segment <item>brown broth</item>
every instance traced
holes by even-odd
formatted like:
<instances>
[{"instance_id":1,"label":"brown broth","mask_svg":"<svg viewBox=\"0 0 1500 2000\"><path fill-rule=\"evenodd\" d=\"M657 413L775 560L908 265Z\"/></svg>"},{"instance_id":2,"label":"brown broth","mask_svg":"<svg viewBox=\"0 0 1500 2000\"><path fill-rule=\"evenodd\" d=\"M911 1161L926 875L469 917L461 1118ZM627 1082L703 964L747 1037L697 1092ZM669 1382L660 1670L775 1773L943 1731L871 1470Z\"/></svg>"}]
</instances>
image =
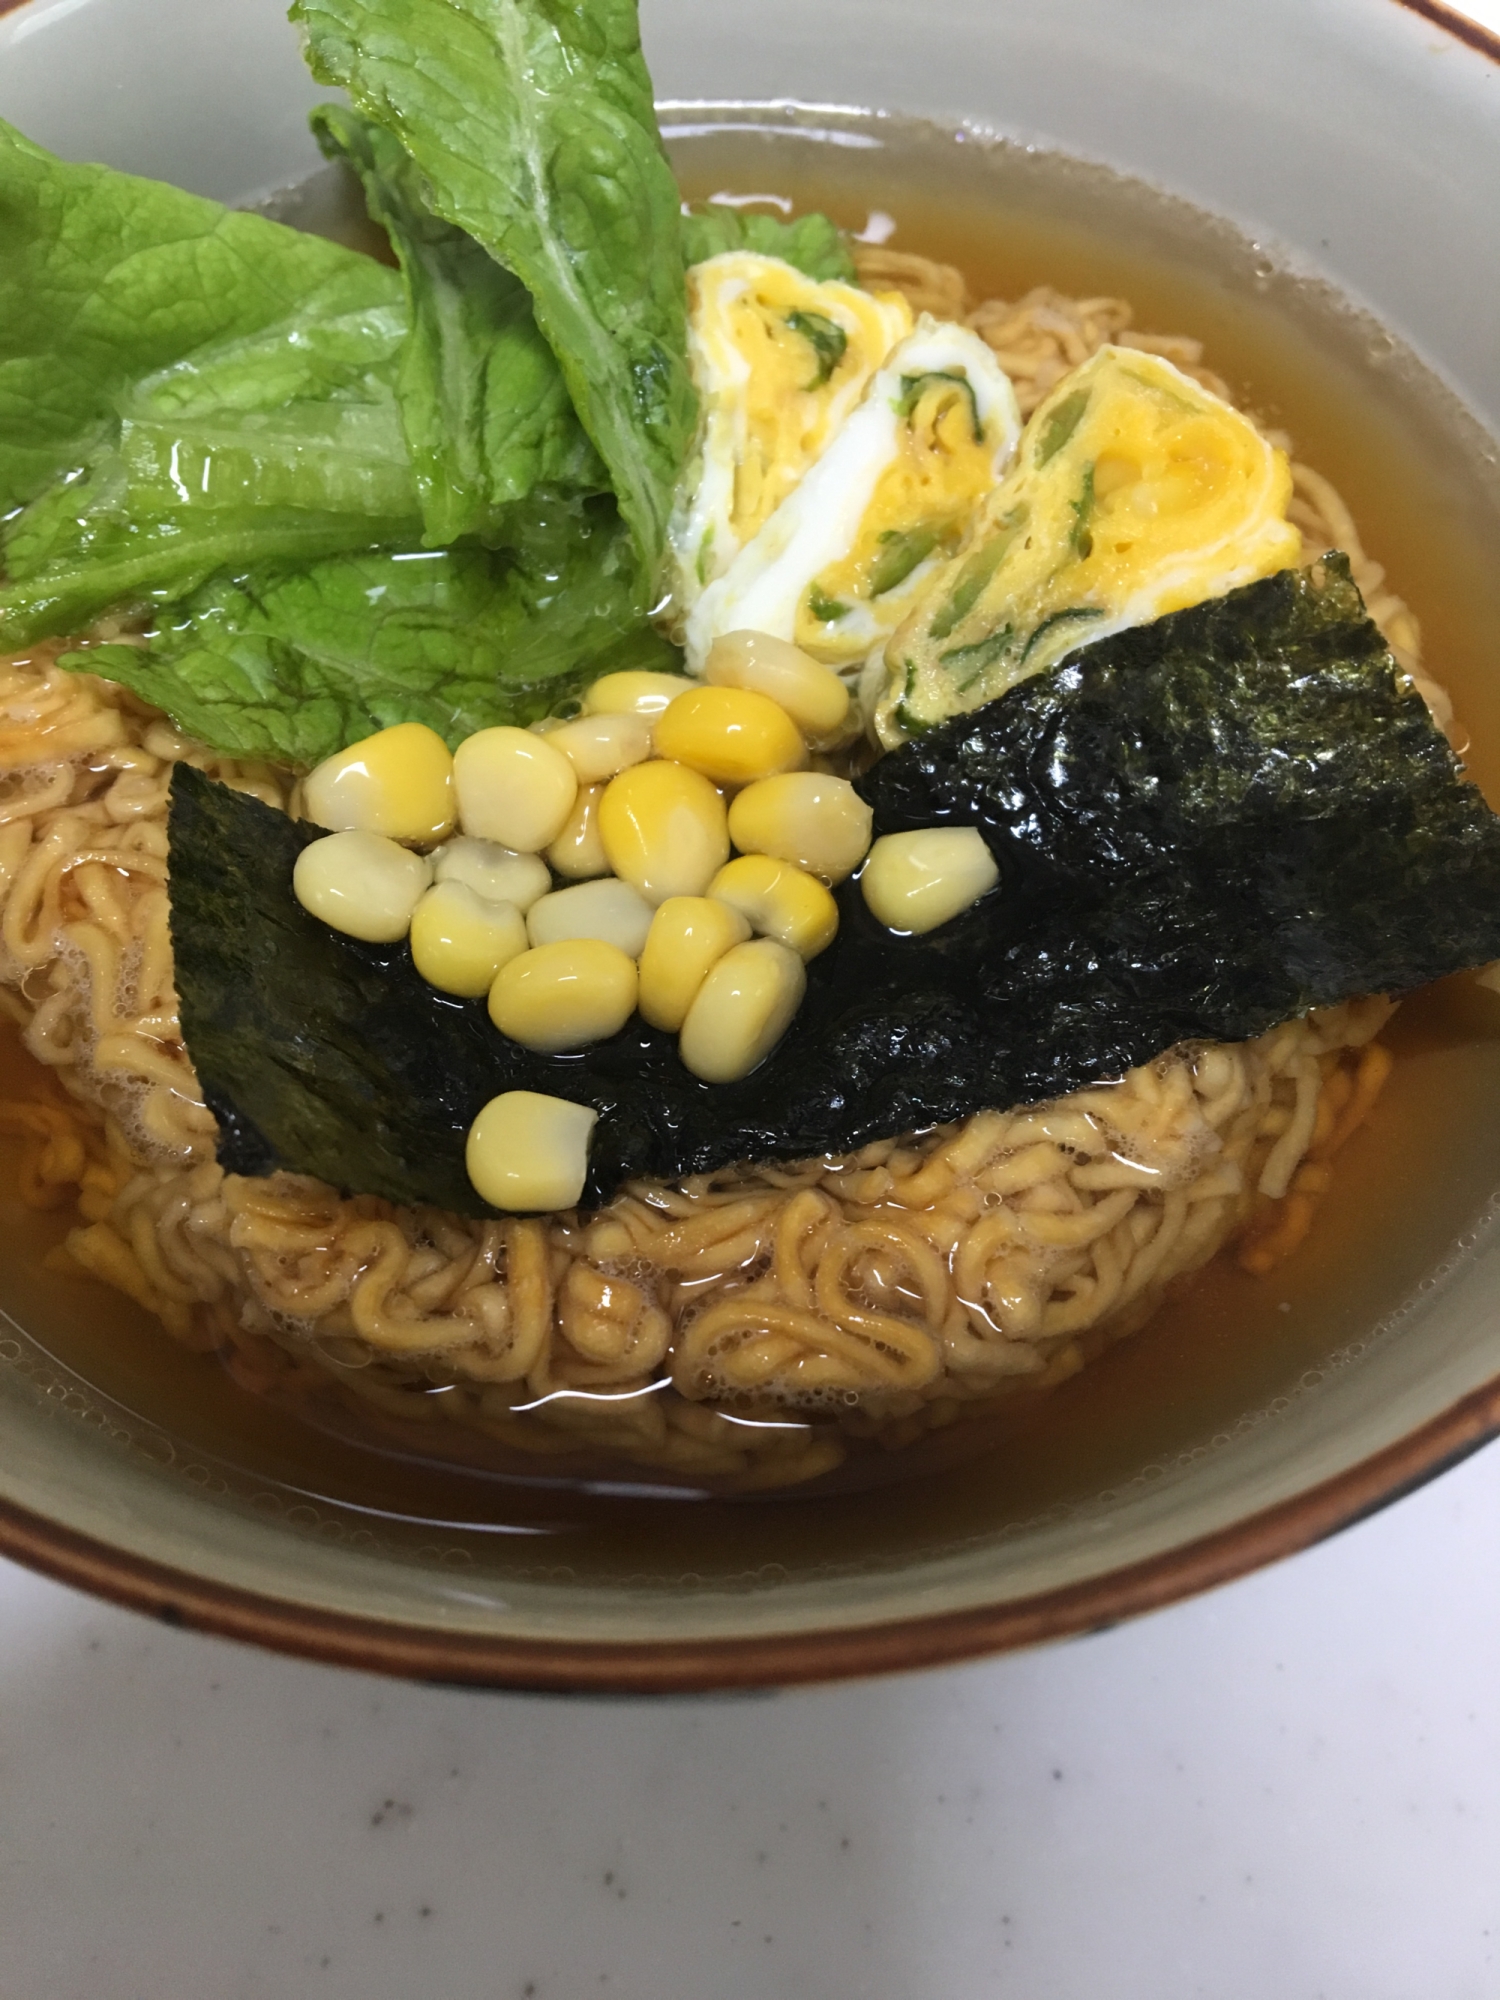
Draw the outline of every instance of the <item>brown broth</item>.
<instances>
[{"instance_id":1,"label":"brown broth","mask_svg":"<svg viewBox=\"0 0 1500 2000\"><path fill-rule=\"evenodd\" d=\"M1221 1258L1142 1330L1057 1389L895 1451L864 1445L835 1480L806 1491L727 1501L664 1491L643 1471L614 1465L605 1481L512 1456L487 1468L457 1466L326 1405L299 1413L241 1392L215 1361L180 1348L150 1316L94 1282L44 1268L70 1218L26 1212L13 1195L15 1146L0 1141L0 1301L29 1337L16 1341L33 1370L77 1389L185 1475L326 1530L361 1523L381 1538L503 1573L735 1577L899 1560L1095 1498L1206 1447L1348 1362L1486 1205L1500 1175L1500 1001L1461 977L1406 1002L1387 1036L1399 1058L1376 1114L1345 1150L1309 1242L1264 1280ZM669 135L686 194L793 194L857 230L876 209L896 219L893 244L962 264L976 296L1016 296L1033 284L1131 298L1138 327L1201 336L1209 364L1346 494L1371 549L1423 621L1428 671L1449 686L1472 737L1474 773L1500 798L1500 677L1489 668L1490 634L1500 628L1500 579L1485 559L1500 513L1480 443L1383 335L1338 310L1320 289L1267 270L1257 249L1165 199L1072 163L952 139L899 121L846 122L840 135L882 141L852 148L785 131L723 129ZM11 1033L0 1036L0 1096L32 1094L41 1080ZM346 236L323 196L276 206L288 218Z\"/></svg>"}]
</instances>

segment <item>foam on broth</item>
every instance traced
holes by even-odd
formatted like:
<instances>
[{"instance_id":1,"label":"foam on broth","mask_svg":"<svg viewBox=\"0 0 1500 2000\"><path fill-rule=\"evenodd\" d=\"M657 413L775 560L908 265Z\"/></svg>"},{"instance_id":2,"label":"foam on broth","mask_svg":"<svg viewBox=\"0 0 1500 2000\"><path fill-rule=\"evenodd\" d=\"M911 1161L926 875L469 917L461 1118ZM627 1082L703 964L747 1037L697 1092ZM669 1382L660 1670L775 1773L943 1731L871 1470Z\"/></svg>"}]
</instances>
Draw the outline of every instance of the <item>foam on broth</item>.
<instances>
[{"instance_id":1,"label":"foam on broth","mask_svg":"<svg viewBox=\"0 0 1500 2000\"><path fill-rule=\"evenodd\" d=\"M1396 1310L1485 1206L1500 1175L1500 1000L1460 978L1407 1002L1386 1035L1399 1060L1375 1115L1342 1154L1309 1242L1265 1280L1220 1260L1137 1334L1059 1388L895 1451L860 1445L828 1483L783 1494L729 1501L664 1490L638 1467L572 1468L516 1456L467 1468L428 1457L428 1440L379 1431L338 1404L298 1413L245 1394L214 1361L181 1349L150 1316L92 1281L47 1271L43 1260L69 1224L24 1210L14 1196L14 1147L0 1141L0 1303L27 1333L0 1347L189 1477L322 1531L364 1534L494 1572L765 1578L825 1566L897 1561L1095 1498L1197 1450L1295 1393ZM1350 502L1367 544L1423 621L1427 670L1449 686L1472 737L1471 770L1500 800L1500 680L1488 663L1500 617L1500 579L1485 558L1500 522L1492 458L1439 388L1381 332L1345 311L1318 286L1273 270L1256 246L1152 192L1075 163L891 119L837 121L838 145L785 119L695 111L667 133L686 195L763 195L827 210L852 229L895 227L890 243L962 265L975 295L1015 297L1034 284L1131 298L1138 327L1201 337L1208 361L1257 414L1291 432L1298 455L1331 478ZM288 220L360 240L336 180L323 176L276 207ZM0 1039L0 1095L26 1094L37 1074L11 1033Z\"/></svg>"}]
</instances>

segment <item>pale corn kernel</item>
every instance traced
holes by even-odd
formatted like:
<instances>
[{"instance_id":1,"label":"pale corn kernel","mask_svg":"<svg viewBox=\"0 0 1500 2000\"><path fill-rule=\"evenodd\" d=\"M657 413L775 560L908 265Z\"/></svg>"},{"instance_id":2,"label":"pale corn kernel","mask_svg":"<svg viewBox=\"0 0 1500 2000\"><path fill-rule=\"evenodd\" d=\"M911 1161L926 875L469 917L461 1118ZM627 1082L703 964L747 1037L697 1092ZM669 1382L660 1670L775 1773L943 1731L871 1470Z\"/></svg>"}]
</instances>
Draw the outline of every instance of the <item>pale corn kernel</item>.
<instances>
[{"instance_id":1,"label":"pale corn kernel","mask_svg":"<svg viewBox=\"0 0 1500 2000\"><path fill-rule=\"evenodd\" d=\"M647 670L623 670L600 677L586 691L582 700L585 714L630 713L651 717L659 715L677 695L698 684L687 677Z\"/></svg>"},{"instance_id":2,"label":"pale corn kernel","mask_svg":"<svg viewBox=\"0 0 1500 2000\"><path fill-rule=\"evenodd\" d=\"M936 827L882 836L873 846L859 881L866 903L877 920L901 934L923 934L954 918L994 888L999 880L999 869L979 830L971 827Z\"/></svg>"},{"instance_id":3,"label":"pale corn kernel","mask_svg":"<svg viewBox=\"0 0 1500 2000\"><path fill-rule=\"evenodd\" d=\"M423 845L441 841L453 830L455 819L453 760L443 739L424 724L406 723L386 728L321 761L307 776L302 787L305 816L315 824L336 831L356 830Z\"/></svg>"},{"instance_id":4,"label":"pale corn kernel","mask_svg":"<svg viewBox=\"0 0 1500 2000\"><path fill-rule=\"evenodd\" d=\"M673 895L700 895L730 854L725 801L704 776L684 765L657 759L629 768L610 781L599 804L599 830L610 868L655 906Z\"/></svg>"},{"instance_id":5,"label":"pale corn kernel","mask_svg":"<svg viewBox=\"0 0 1500 2000\"><path fill-rule=\"evenodd\" d=\"M728 1083L747 1075L765 1060L785 1034L806 991L806 974L801 957L773 939L761 938L734 946L711 968L688 1010L680 1035L679 1054L686 1068L708 1083Z\"/></svg>"},{"instance_id":6,"label":"pale corn kernel","mask_svg":"<svg viewBox=\"0 0 1500 2000\"><path fill-rule=\"evenodd\" d=\"M743 915L727 903L707 897L681 896L669 898L657 908L640 957L638 1008L644 1019L655 1027L674 1032L680 1029L690 1006L709 971L730 948L751 938L751 927Z\"/></svg>"},{"instance_id":7,"label":"pale corn kernel","mask_svg":"<svg viewBox=\"0 0 1500 2000\"><path fill-rule=\"evenodd\" d=\"M613 945L633 959L639 958L652 923L653 909L634 887L619 878L608 876L551 892L531 907L525 928L533 947L578 938L594 938Z\"/></svg>"},{"instance_id":8,"label":"pale corn kernel","mask_svg":"<svg viewBox=\"0 0 1500 2000\"><path fill-rule=\"evenodd\" d=\"M599 829L599 806L604 790L603 784L581 786L569 817L561 832L545 851L546 861L556 873L574 881L606 875L610 869Z\"/></svg>"},{"instance_id":9,"label":"pale corn kernel","mask_svg":"<svg viewBox=\"0 0 1500 2000\"><path fill-rule=\"evenodd\" d=\"M741 852L769 855L791 862L832 883L846 878L857 866L870 846L873 812L847 780L815 772L787 773L760 781L739 792L730 805L728 819L731 841Z\"/></svg>"},{"instance_id":10,"label":"pale corn kernel","mask_svg":"<svg viewBox=\"0 0 1500 2000\"><path fill-rule=\"evenodd\" d=\"M536 853L547 847L562 830L574 805L578 783L571 761L541 736L519 727L499 726L479 731L462 741L454 755L454 775L460 823L465 834L493 841L522 853Z\"/></svg>"},{"instance_id":11,"label":"pale corn kernel","mask_svg":"<svg viewBox=\"0 0 1500 2000\"><path fill-rule=\"evenodd\" d=\"M733 859L715 875L708 889L709 896L725 902L742 914L756 934L774 939L796 951L805 961L815 957L830 944L838 929L838 906L826 885L792 863L762 854L747 854Z\"/></svg>"},{"instance_id":12,"label":"pale corn kernel","mask_svg":"<svg viewBox=\"0 0 1500 2000\"><path fill-rule=\"evenodd\" d=\"M850 698L848 688L836 673L788 641L759 632L737 631L716 638L704 663L704 679L711 684L744 689L761 694L779 703L811 743L821 746L838 740L849 720Z\"/></svg>"},{"instance_id":13,"label":"pale corn kernel","mask_svg":"<svg viewBox=\"0 0 1500 2000\"><path fill-rule=\"evenodd\" d=\"M328 834L303 848L294 865L293 885L296 898L310 914L345 934L373 943L394 943L406 937L414 908L431 881L430 861L384 836L355 829Z\"/></svg>"},{"instance_id":14,"label":"pale corn kernel","mask_svg":"<svg viewBox=\"0 0 1500 2000\"><path fill-rule=\"evenodd\" d=\"M410 943L415 968L425 981L442 991L461 997L476 998L487 994L501 967L528 947L527 920L513 903L489 900L459 880L440 881L424 893L411 914Z\"/></svg>"},{"instance_id":15,"label":"pale corn kernel","mask_svg":"<svg viewBox=\"0 0 1500 2000\"><path fill-rule=\"evenodd\" d=\"M491 989L488 1004L493 1025L511 1039L538 1052L557 1053L577 1049L617 1033L635 1008L638 982L635 962L617 947L595 939L573 939L535 947L520 954L501 969Z\"/></svg>"},{"instance_id":16,"label":"pale corn kernel","mask_svg":"<svg viewBox=\"0 0 1500 2000\"><path fill-rule=\"evenodd\" d=\"M550 745L566 754L572 763L581 786L603 782L629 766L646 760L652 754L650 717L629 711L583 715L562 724L547 737Z\"/></svg>"},{"instance_id":17,"label":"pale corn kernel","mask_svg":"<svg viewBox=\"0 0 1500 2000\"><path fill-rule=\"evenodd\" d=\"M511 1091L489 1100L471 1126L466 1145L466 1165L470 1181L481 1198L494 1208L510 1212L547 1212L574 1207L581 1197L587 1177L590 1145L598 1114L591 1107L536 1092Z\"/></svg>"},{"instance_id":18,"label":"pale corn kernel","mask_svg":"<svg viewBox=\"0 0 1500 2000\"><path fill-rule=\"evenodd\" d=\"M522 854L493 842L458 835L433 853L434 877L437 882L462 882L489 901L510 903L523 913L552 886L547 864L534 854Z\"/></svg>"},{"instance_id":19,"label":"pale corn kernel","mask_svg":"<svg viewBox=\"0 0 1500 2000\"><path fill-rule=\"evenodd\" d=\"M685 764L718 783L742 786L778 773L805 767L807 760L806 742L787 712L767 696L739 688L699 686L677 697L656 722L652 739L658 756Z\"/></svg>"}]
</instances>

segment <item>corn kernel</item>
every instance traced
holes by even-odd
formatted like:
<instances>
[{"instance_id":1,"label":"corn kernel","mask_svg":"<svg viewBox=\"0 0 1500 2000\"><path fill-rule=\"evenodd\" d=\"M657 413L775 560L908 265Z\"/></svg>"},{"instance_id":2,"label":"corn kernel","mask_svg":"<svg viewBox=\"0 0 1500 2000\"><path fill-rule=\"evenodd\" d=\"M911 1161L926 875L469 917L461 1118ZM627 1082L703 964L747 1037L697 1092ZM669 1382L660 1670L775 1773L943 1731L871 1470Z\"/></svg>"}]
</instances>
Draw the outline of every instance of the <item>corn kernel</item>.
<instances>
[{"instance_id":1,"label":"corn kernel","mask_svg":"<svg viewBox=\"0 0 1500 2000\"><path fill-rule=\"evenodd\" d=\"M547 862L555 872L570 880L583 880L608 874L609 866L599 829L599 807L604 791L602 783L580 787L571 813L561 832L545 851Z\"/></svg>"},{"instance_id":2,"label":"corn kernel","mask_svg":"<svg viewBox=\"0 0 1500 2000\"><path fill-rule=\"evenodd\" d=\"M744 785L781 772L804 767L807 761L806 743L787 712L767 696L738 688L699 686L677 697L655 723L653 739L658 756L682 763L720 784Z\"/></svg>"},{"instance_id":3,"label":"corn kernel","mask_svg":"<svg viewBox=\"0 0 1500 2000\"><path fill-rule=\"evenodd\" d=\"M424 845L441 841L453 830L455 819L453 760L442 738L425 725L408 723L391 726L353 744L318 764L304 781L303 800L306 816L316 825L335 831L357 830Z\"/></svg>"},{"instance_id":4,"label":"corn kernel","mask_svg":"<svg viewBox=\"0 0 1500 2000\"><path fill-rule=\"evenodd\" d=\"M727 1083L747 1075L767 1058L788 1029L806 990L806 973L799 955L772 939L762 938L734 946L710 970L692 1003L683 1024L679 1044L680 1059L693 1074L708 1082Z\"/></svg>"},{"instance_id":5,"label":"corn kernel","mask_svg":"<svg viewBox=\"0 0 1500 2000\"><path fill-rule=\"evenodd\" d=\"M432 857L436 882L461 881L486 900L511 903L523 913L552 886L548 866L535 854L520 854L496 843L460 835L437 849Z\"/></svg>"},{"instance_id":6,"label":"corn kernel","mask_svg":"<svg viewBox=\"0 0 1500 2000\"><path fill-rule=\"evenodd\" d=\"M847 727L850 707L849 689L835 672L789 642L760 632L738 631L719 636L710 649L704 667L704 679L711 684L760 692L780 705L813 744L827 744L837 740Z\"/></svg>"},{"instance_id":7,"label":"corn kernel","mask_svg":"<svg viewBox=\"0 0 1500 2000\"><path fill-rule=\"evenodd\" d=\"M415 968L425 981L444 992L471 999L487 994L501 967L528 947L526 920L514 904L487 900L462 881L451 880L435 884L423 894L411 916L410 943Z\"/></svg>"},{"instance_id":8,"label":"corn kernel","mask_svg":"<svg viewBox=\"0 0 1500 2000\"><path fill-rule=\"evenodd\" d=\"M586 714L562 724L548 735L549 745L569 756L581 785L588 785L607 780L629 766L646 760L651 754L651 719L635 711Z\"/></svg>"},{"instance_id":9,"label":"corn kernel","mask_svg":"<svg viewBox=\"0 0 1500 2000\"><path fill-rule=\"evenodd\" d=\"M620 773L605 789L599 808L599 830L610 867L616 875L631 883L653 906L674 895L700 895L730 854L724 799L705 777L681 764L654 759Z\"/></svg>"},{"instance_id":10,"label":"corn kernel","mask_svg":"<svg viewBox=\"0 0 1500 2000\"><path fill-rule=\"evenodd\" d=\"M587 1176L590 1142L598 1114L590 1107L540 1093L513 1090L488 1101L471 1126L466 1145L466 1165L470 1181L481 1198L496 1209L512 1212L547 1212L574 1207L581 1197Z\"/></svg>"},{"instance_id":11,"label":"corn kernel","mask_svg":"<svg viewBox=\"0 0 1500 2000\"><path fill-rule=\"evenodd\" d=\"M294 866L293 891L305 910L331 927L366 942L393 943L406 936L415 906L431 881L430 861L386 837L357 829L332 833L303 847Z\"/></svg>"},{"instance_id":12,"label":"corn kernel","mask_svg":"<svg viewBox=\"0 0 1500 2000\"><path fill-rule=\"evenodd\" d=\"M465 834L497 842L522 853L536 853L547 847L562 830L573 807L578 786L572 763L544 737L516 727L502 726L481 730L462 741L453 757L459 819Z\"/></svg>"},{"instance_id":13,"label":"corn kernel","mask_svg":"<svg viewBox=\"0 0 1500 2000\"><path fill-rule=\"evenodd\" d=\"M725 902L706 897L682 896L668 898L656 911L639 960L639 1011L649 1024L673 1032L679 1031L694 998L710 970L729 949L751 938L751 927L742 914Z\"/></svg>"},{"instance_id":14,"label":"corn kernel","mask_svg":"<svg viewBox=\"0 0 1500 2000\"><path fill-rule=\"evenodd\" d=\"M633 959L640 956L652 923L653 907L629 884L611 875L556 891L540 899L529 912L526 928L533 947L578 938L594 938L613 945Z\"/></svg>"},{"instance_id":15,"label":"corn kernel","mask_svg":"<svg viewBox=\"0 0 1500 2000\"><path fill-rule=\"evenodd\" d=\"M494 1025L512 1040L539 1052L560 1053L608 1038L622 1028L635 1007L638 980L635 962L617 947L595 939L575 939L537 946L519 955L501 969L490 991L488 1007Z\"/></svg>"},{"instance_id":16,"label":"corn kernel","mask_svg":"<svg viewBox=\"0 0 1500 2000\"><path fill-rule=\"evenodd\" d=\"M838 929L838 907L828 888L809 873L788 862L753 853L735 858L716 874L709 886L708 895L727 903L745 917L755 934L772 938L796 951L806 961L818 955L832 940Z\"/></svg>"},{"instance_id":17,"label":"corn kernel","mask_svg":"<svg viewBox=\"0 0 1500 2000\"><path fill-rule=\"evenodd\" d=\"M873 915L890 929L905 934L923 934L954 918L997 885L1000 872L979 830L971 827L936 827L884 836L875 842L860 878L861 890Z\"/></svg>"},{"instance_id":18,"label":"corn kernel","mask_svg":"<svg viewBox=\"0 0 1500 2000\"><path fill-rule=\"evenodd\" d=\"M644 670L625 670L606 675L595 681L584 693L583 706L585 714L630 713L651 717L659 715L676 696L696 686L696 682L684 676Z\"/></svg>"},{"instance_id":19,"label":"corn kernel","mask_svg":"<svg viewBox=\"0 0 1500 2000\"><path fill-rule=\"evenodd\" d=\"M777 775L744 788L730 804L728 819L731 840L741 852L769 855L791 862L830 882L840 881L853 871L869 848L873 813L846 779L806 772Z\"/></svg>"}]
</instances>

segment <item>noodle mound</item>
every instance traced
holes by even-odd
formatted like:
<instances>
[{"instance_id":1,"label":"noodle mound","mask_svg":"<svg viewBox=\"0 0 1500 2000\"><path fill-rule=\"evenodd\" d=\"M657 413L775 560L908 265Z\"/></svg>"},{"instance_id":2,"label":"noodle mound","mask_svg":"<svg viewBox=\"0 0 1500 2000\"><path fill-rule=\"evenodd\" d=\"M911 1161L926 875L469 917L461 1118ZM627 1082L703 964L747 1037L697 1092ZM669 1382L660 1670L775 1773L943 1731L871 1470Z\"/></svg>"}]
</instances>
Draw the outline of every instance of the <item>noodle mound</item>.
<instances>
[{"instance_id":1,"label":"noodle mound","mask_svg":"<svg viewBox=\"0 0 1500 2000\"><path fill-rule=\"evenodd\" d=\"M33 1099L0 1105L0 1130L28 1140L21 1194L35 1206L76 1205L67 1257L152 1311L180 1341L217 1353L246 1387L300 1397L335 1385L375 1411L534 1452L600 1452L740 1488L803 1481L837 1465L849 1434L898 1443L1020 1388L1048 1388L1145 1319L1166 1292L1238 1234L1245 1268L1263 1272L1305 1236L1335 1153L1375 1101L1391 1060L1374 1038L1392 1009L1376 998L1294 1020L1249 1044L1178 1049L1112 1083L1021 1111L985 1110L957 1125L830 1158L630 1188L600 1212L481 1222L354 1197L289 1174L260 1181L226 1176L178 1027L168 927L166 807L172 764L184 759L284 810L295 801L293 773L212 758L116 685L60 671L47 648L0 666L0 997L51 1083ZM1070 301L1046 290L971 310L960 273L925 260L865 250L860 275L979 330L1015 380L1024 412L1106 340L1164 355L1222 393L1192 340L1131 334L1123 301ZM1420 677L1417 623L1364 553L1341 499L1318 475L1296 467L1296 515L1310 559L1339 545L1402 664L1443 718L1442 692Z\"/></svg>"}]
</instances>

